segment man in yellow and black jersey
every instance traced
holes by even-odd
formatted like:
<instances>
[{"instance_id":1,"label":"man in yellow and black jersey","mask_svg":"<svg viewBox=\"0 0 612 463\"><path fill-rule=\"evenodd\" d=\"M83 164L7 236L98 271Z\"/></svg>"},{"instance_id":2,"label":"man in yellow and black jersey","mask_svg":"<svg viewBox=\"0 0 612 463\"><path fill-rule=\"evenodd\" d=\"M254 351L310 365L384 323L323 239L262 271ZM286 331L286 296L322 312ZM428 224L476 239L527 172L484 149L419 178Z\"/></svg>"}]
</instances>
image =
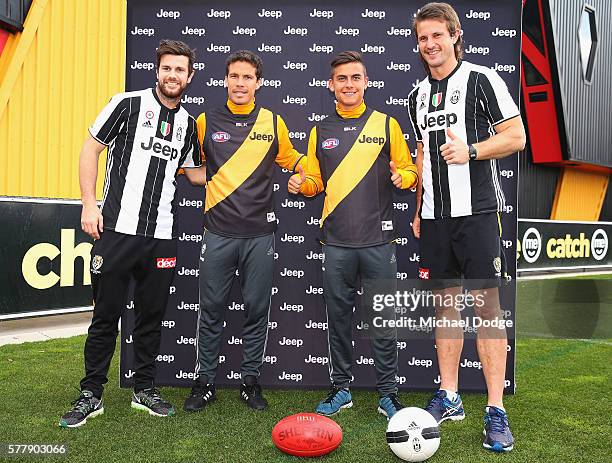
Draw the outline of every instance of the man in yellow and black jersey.
<instances>
[{"instance_id":1,"label":"man in yellow and black jersey","mask_svg":"<svg viewBox=\"0 0 612 463\"><path fill-rule=\"evenodd\" d=\"M324 296L329 324L328 334L332 388L327 398L316 407L317 414L330 415L353 405L350 391L352 356L352 316L359 276L364 288L363 306L371 310L371 300L367 297L373 292L395 293L397 273L395 231L393 216L393 188L412 188L417 182L416 168L412 162L401 128L394 118L366 107L363 98L368 81L365 67L360 52L346 51L337 55L331 63L332 73L328 86L334 93L337 101L336 114L329 116L311 130L306 170L299 166L298 172L289 179L288 192L312 196L325 191L325 199L320 222L324 255L323 268ZM394 328L379 330L371 338L377 376L377 387L380 397L378 411L389 418L402 407L397 395L397 336ZM392 310L384 317L394 317Z\"/></svg>"},{"instance_id":2,"label":"man in yellow and black jersey","mask_svg":"<svg viewBox=\"0 0 612 463\"><path fill-rule=\"evenodd\" d=\"M268 407L258 382L266 344L274 265L274 234L277 224L274 210L273 195L274 163L293 172L298 163L305 164L305 158L293 148L286 125L281 117L255 103L255 93L262 83L262 62L260 57L249 51L241 50L229 56L226 62L225 82L228 90L228 100L226 105L201 114L196 121L206 167L207 186L206 190L203 243L200 256L199 271L200 313L198 323L197 359L195 368L196 378L190 396L185 400L184 409L188 411L199 411L215 399L215 377L218 364L224 316L235 272L239 270L246 317L242 336L244 352L241 368L241 398L253 409L262 410Z\"/></svg>"}]
</instances>

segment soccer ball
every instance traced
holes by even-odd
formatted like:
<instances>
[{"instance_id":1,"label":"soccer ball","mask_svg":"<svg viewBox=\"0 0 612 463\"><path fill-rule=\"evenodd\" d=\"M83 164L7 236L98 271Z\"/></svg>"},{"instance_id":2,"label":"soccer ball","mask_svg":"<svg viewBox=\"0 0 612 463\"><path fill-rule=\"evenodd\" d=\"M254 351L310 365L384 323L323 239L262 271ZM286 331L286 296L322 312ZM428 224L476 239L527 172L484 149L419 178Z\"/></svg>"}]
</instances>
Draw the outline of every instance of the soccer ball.
<instances>
[{"instance_id":1,"label":"soccer ball","mask_svg":"<svg viewBox=\"0 0 612 463\"><path fill-rule=\"evenodd\" d=\"M438 424L434 417L429 413L421 408L413 407L409 407L403 409L398 412L389 420L387 428L386 437L390 448L396 456L403 460L411 462L419 462L424 461L435 454L440 444L440 433Z\"/></svg>"}]
</instances>

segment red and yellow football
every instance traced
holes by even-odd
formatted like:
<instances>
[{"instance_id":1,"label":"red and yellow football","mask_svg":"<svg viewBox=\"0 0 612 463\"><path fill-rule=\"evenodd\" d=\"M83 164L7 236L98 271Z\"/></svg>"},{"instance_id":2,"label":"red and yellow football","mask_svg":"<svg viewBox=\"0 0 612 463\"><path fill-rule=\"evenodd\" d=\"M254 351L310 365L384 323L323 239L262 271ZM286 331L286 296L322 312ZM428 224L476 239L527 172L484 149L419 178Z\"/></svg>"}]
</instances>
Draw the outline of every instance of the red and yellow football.
<instances>
[{"instance_id":1,"label":"red and yellow football","mask_svg":"<svg viewBox=\"0 0 612 463\"><path fill-rule=\"evenodd\" d=\"M303 457L315 457L324 455L329 453L336 449L341 443L343 436L342 429L336 422L329 418L313 413L299 413L282 418L274 427L272 431L272 441L279 450L291 455Z\"/></svg>"}]
</instances>

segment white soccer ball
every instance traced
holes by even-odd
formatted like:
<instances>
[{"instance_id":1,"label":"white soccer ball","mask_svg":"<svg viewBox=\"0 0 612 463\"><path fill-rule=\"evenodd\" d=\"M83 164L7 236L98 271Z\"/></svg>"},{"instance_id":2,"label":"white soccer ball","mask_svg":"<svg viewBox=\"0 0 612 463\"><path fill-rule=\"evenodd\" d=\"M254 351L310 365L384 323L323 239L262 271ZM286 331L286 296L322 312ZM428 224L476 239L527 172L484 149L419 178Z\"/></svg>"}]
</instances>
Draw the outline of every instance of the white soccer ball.
<instances>
[{"instance_id":1,"label":"white soccer ball","mask_svg":"<svg viewBox=\"0 0 612 463\"><path fill-rule=\"evenodd\" d=\"M387 428L386 437L390 448L396 456L403 460L411 462L419 462L424 461L435 454L440 444L440 432L439 427L434 417L428 412L420 408L414 407L409 407L403 409L398 412L389 420Z\"/></svg>"}]
</instances>

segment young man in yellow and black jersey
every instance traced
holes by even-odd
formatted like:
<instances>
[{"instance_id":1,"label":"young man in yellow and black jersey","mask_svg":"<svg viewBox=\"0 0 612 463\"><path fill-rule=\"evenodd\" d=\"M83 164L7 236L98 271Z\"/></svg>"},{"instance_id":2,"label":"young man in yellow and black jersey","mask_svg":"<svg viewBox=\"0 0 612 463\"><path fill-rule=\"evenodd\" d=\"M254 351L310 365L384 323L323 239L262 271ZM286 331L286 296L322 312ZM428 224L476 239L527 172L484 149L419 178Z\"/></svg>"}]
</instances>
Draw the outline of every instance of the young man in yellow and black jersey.
<instances>
[{"instance_id":1,"label":"young man in yellow and black jersey","mask_svg":"<svg viewBox=\"0 0 612 463\"><path fill-rule=\"evenodd\" d=\"M215 399L215 379L225 312L235 272L239 270L246 315L242 338L244 350L241 372L242 383L240 395L250 408L262 410L268 407L258 382L266 344L274 265L274 234L277 224L274 211L273 192L274 163L293 172L303 156L293 148L285 123L281 117L255 103L255 92L261 85L263 65L260 57L250 51L242 50L229 56L226 62L225 82L229 91L226 105L201 114L196 121L207 173L203 242L199 263L200 277L199 281L200 303L196 368L196 380L184 405L185 411L199 411Z\"/></svg>"},{"instance_id":2,"label":"young man in yellow and black jersey","mask_svg":"<svg viewBox=\"0 0 612 463\"><path fill-rule=\"evenodd\" d=\"M325 200L320 222L324 255L323 268L324 295L329 325L328 336L330 355L330 376L332 387L328 397L316 407L317 414L332 415L353 405L350 391L352 355L352 325L351 321L359 276L364 288L363 306L370 311L372 304L368 297L374 291L395 293L397 273L395 231L393 216L393 187L404 189L413 187L417 181L416 168L412 162L401 128L394 118L366 107L363 99L368 80L360 52L346 51L336 56L331 63L332 74L328 84L337 101L336 112L311 129L306 170L298 166L298 173L290 178L288 186L289 192L312 196L325 191ZM389 418L402 407L397 395L397 332L388 324L386 328L377 330L371 337L377 376L377 387L380 397L378 411ZM382 318L393 317L393 310Z\"/></svg>"}]
</instances>

